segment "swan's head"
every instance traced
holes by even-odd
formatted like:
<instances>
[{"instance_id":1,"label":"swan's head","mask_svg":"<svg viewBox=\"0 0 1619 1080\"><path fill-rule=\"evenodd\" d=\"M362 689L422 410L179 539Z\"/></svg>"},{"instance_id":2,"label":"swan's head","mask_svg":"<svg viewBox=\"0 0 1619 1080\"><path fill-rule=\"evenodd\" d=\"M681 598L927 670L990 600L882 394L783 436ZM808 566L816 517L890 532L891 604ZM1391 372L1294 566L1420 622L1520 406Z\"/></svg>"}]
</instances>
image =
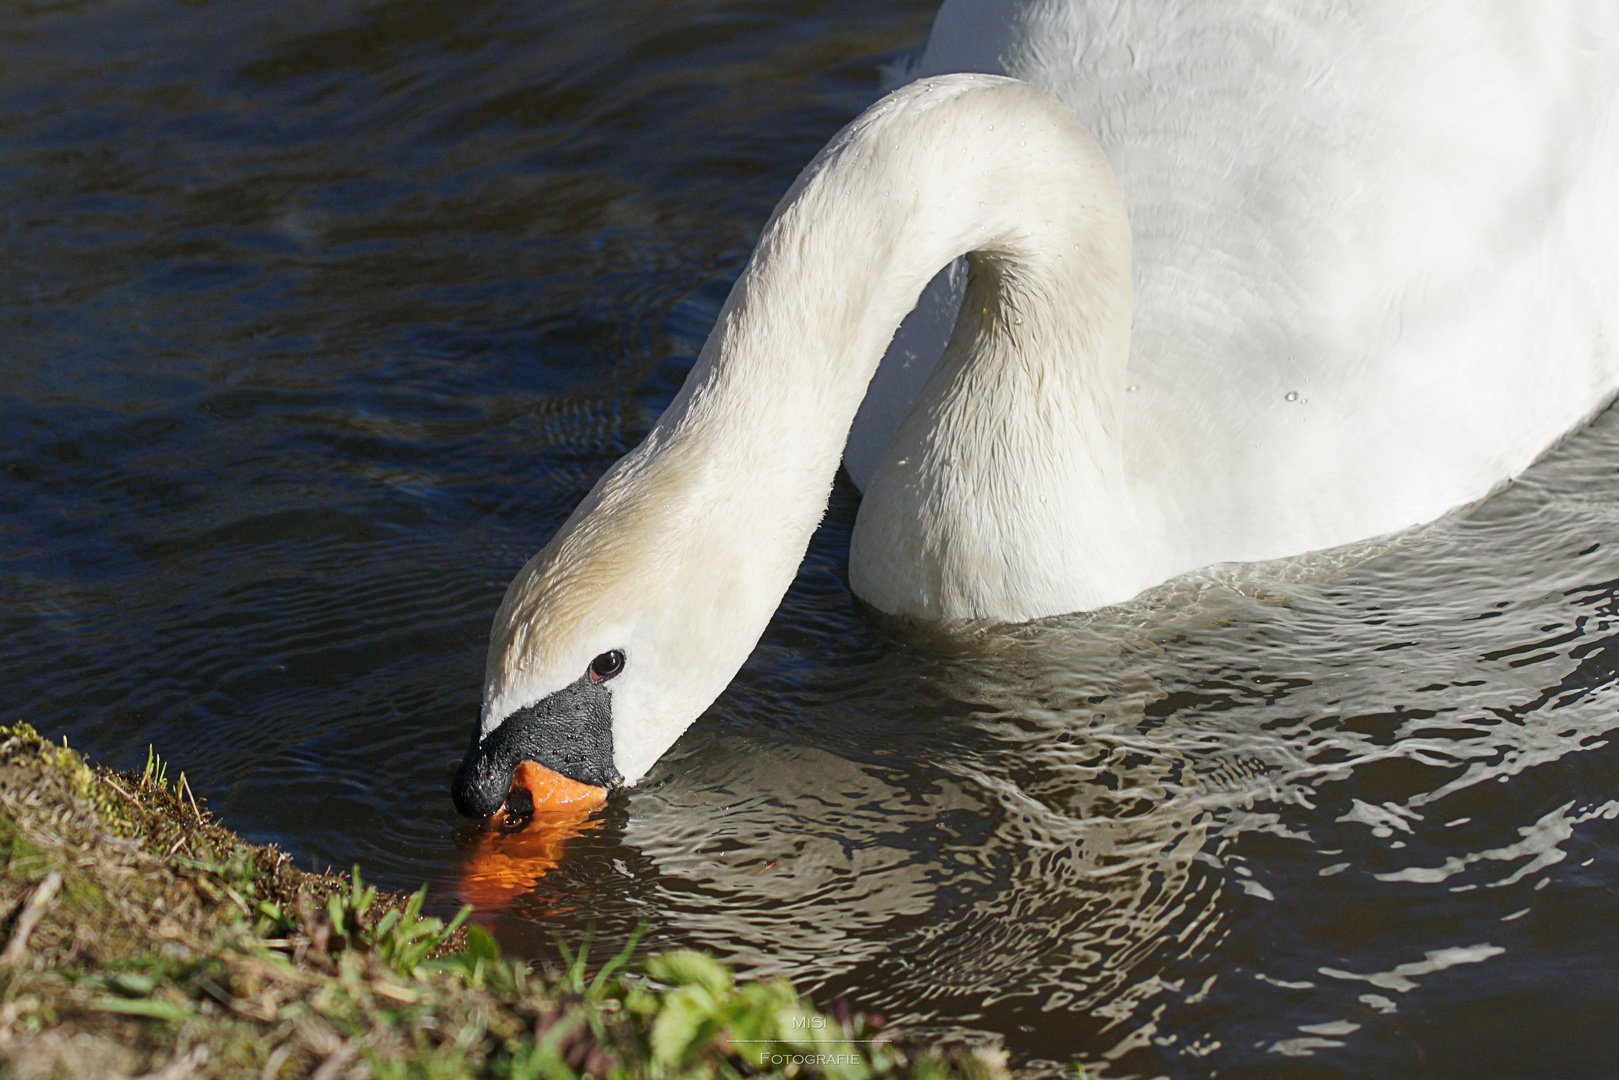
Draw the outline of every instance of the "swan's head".
<instances>
[{"instance_id":1,"label":"swan's head","mask_svg":"<svg viewBox=\"0 0 1619 1080\"><path fill-rule=\"evenodd\" d=\"M580 798L579 784L605 795L605 789L636 782L725 688L748 655L796 569L797 557L764 559L735 524L734 492L712 489L708 468L690 469L679 451L653 455L645 445L607 473L544 549L534 556L511 583L493 622L479 726L451 789L457 808L468 816L486 818L503 806L515 778L535 775L520 764L529 761L573 783L558 788Z\"/></svg>"}]
</instances>

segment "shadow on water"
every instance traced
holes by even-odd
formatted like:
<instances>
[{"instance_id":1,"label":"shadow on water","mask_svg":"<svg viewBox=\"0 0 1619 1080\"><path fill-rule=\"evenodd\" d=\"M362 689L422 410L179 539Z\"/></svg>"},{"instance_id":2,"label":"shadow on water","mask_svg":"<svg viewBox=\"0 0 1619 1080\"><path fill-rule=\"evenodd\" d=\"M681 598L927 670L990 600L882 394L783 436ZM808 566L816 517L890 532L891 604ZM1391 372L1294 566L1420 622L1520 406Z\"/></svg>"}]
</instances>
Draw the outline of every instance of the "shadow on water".
<instances>
[{"instance_id":1,"label":"shadow on water","mask_svg":"<svg viewBox=\"0 0 1619 1080\"><path fill-rule=\"evenodd\" d=\"M395 888L431 879L448 907L479 836L452 811L446 788L475 716L488 622L506 581L616 456L635 443L678 386L772 202L825 139L876 94L877 70L923 40L932 3L686 2L319 5L139 2L16 5L0 16L0 378L0 607L7 710L113 764L138 765L152 742L232 826L320 866L353 863ZM538 858L558 863L488 918L508 948L539 957L593 925L615 942L646 920L650 945L692 944L923 1026L999 1033L1023 1063L1054 1070L1079 1057L1100 1076L1591 1076L1619 1056L1619 764L1611 744L1619 663L1619 418L1610 412L1492 500L1382 544L1260 567L1211 569L1104 612L939 639L884 622L852 600L843 574L856 497L841 484L792 591L738 680L643 783Z\"/></svg>"}]
</instances>

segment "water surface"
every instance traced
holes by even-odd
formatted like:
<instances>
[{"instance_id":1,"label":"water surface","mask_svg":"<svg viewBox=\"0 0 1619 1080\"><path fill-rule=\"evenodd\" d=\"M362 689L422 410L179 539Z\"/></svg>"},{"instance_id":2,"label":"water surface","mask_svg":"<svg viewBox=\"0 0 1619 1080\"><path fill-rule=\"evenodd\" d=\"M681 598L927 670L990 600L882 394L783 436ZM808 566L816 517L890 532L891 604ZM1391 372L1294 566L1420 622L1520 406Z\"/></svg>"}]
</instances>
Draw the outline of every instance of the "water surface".
<instances>
[{"instance_id":1,"label":"water surface","mask_svg":"<svg viewBox=\"0 0 1619 1080\"><path fill-rule=\"evenodd\" d=\"M116 766L138 766L153 743L233 827L315 866L361 864L371 878L402 889L430 879L443 907L473 831L455 818L446 790L476 711L488 624L506 581L617 456L635 444L678 387L771 205L823 141L878 93L879 70L922 43L931 2L293 3L86 0L12 5L0 17L0 608L3 711ZM1619 1050L1619 757L1612 744L1619 663L1619 417L1607 415L1484 505L1389 543L1292 563L1195 574L1124 607L951 641L919 636L875 618L848 594L845 556L856 496L841 485L794 588L740 678L657 767L494 924L506 947L539 957L593 923L612 940L646 920L652 946L692 944L914 1024L997 1034L1025 1065L1083 1062L1099 1076L1613 1076Z\"/></svg>"}]
</instances>

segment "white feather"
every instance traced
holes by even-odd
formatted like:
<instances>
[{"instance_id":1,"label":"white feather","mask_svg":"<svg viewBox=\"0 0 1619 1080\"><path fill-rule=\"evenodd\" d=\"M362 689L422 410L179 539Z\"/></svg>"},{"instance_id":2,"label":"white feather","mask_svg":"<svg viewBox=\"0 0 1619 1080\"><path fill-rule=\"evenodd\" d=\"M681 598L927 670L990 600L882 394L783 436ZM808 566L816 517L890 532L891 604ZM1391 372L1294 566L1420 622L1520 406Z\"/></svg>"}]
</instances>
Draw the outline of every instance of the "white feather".
<instances>
[{"instance_id":1,"label":"white feather","mask_svg":"<svg viewBox=\"0 0 1619 1080\"><path fill-rule=\"evenodd\" d=\"M1268 559L1346 543L1430 520L1501 485L1614 396L1619 377L1619 7L1606 0L1371 0L1344 2L949 0L913 75L936 76L893 93L837 135L781 200L682 392L644 444L620 463L514 583L495 625L484 725L574 680L597 651L625 648L627 669L614 686L614 737L620 771L633 782L720 691L750 652L803 557L846 443L848 471L865 490L850 555L853 588L879 609L930 620L1021 620L1119 601L1172 576L1216 562ZM961 71L1013 75L1057 97L991 76L941 75Z\"/></svg>"}]
</instances>

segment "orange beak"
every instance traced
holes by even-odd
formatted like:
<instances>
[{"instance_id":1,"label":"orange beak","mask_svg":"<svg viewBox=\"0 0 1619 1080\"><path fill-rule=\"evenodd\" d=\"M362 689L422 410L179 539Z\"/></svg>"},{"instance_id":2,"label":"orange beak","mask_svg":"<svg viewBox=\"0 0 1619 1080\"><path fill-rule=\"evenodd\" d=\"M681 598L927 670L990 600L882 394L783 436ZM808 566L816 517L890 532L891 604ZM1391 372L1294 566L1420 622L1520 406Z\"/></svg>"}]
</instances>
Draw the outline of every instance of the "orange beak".
<instances>
[{"instance_id":1,"label":"orange beak","mask_svg":"<svg viewBox=\"0 0 1619 1080\"><path fill-rule=\"evenodd\" d=\"M530 796L535 814L575 810L582 807L591 812L605 803L608 789L575 781L529 760L518 763L513 777L512 790L524 789ZM503 807L494 817L504 820L505 811Z\"/></svg>"},{"instance_id":2,"label":"orange beak","mask_svg":"<svg viewBox=\"0 0 1619 1080\"><path fill-rule=\"evenodd\" d=\"M512 782L512 791L524 790L532 800L533 812L529 822L517 831L502 832L509 814L504 806L491 817L473 845L459 876L457 893L478 910L498 910L530 890L543 875L560 863L565 842L598 825L589 816L607 802L607 789L577 782L530 761L519 763Z\"/></svg>"}]
</instances>

